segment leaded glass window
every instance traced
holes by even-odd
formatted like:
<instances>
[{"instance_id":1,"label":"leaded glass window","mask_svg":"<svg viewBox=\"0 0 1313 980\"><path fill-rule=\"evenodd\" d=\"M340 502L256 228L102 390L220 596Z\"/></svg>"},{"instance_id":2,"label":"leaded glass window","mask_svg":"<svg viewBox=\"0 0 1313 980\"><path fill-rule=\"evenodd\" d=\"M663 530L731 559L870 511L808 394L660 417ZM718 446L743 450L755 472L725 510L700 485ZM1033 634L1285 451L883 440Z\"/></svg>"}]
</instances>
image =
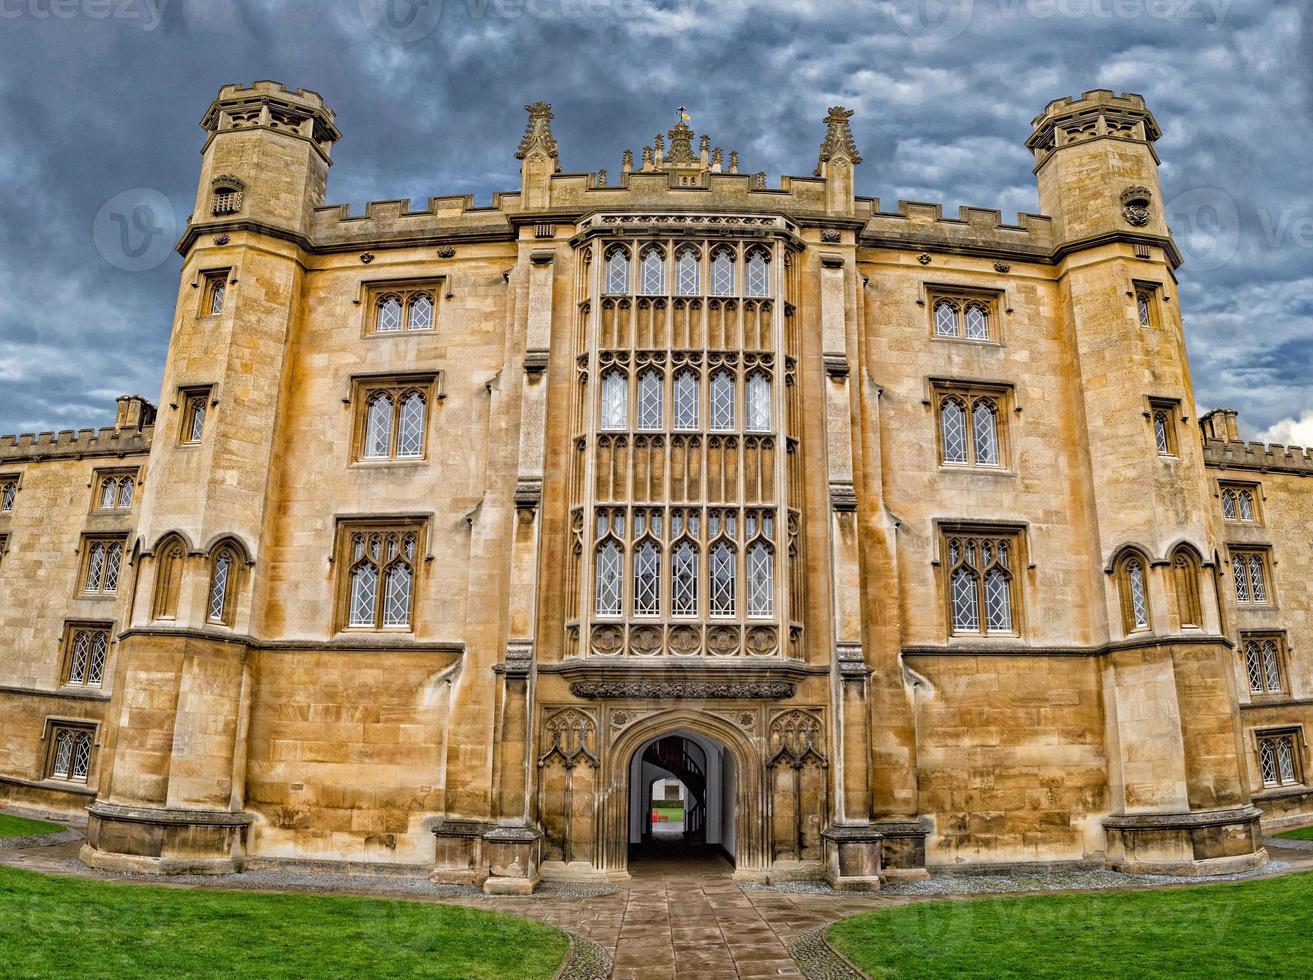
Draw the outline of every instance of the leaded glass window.
<instances>
[{"instance_id":1,"label":"leaded glass window","mask_svg":"<svg viewBox=\"0 0 1313 980\"><path fill-rule=\"evenodd\" d=\"M392 439L393 403L391 396L385 392L376 393L370 400L366 412L366 426L364 452L365 458L386 458L390 456Z\"/></svg>"},{"instance_id":2,"label":"leaded glass window","mask_svg":"<svg viewBox=\"0 0 1313 980\"><path fill-rule=\"evenodd\" d=\"M606 540L597 548L596 572L595 609L597 616L619 616L621 612L623 555L621 547L615 540Z\"/></svg>"},{"instance_id":3,"label":"leaded glass window","mask_svg":"<svg viewBox=\"0 0 1313 980\"><path fill-rule=\"evenodd\" d=\"M771 393L770 380L764 373L755 372L747 378L745 398L746 420L746 430L756 432L769 431L771 427Z\"/></svg>"},{"instance_id":4,"label":"leaded glass window","mask_svg":"<svg viewBox=\"0 0 1313 980\"><path fill-rule=\"evenodd\" d=\"M699 389L698 376L693 369L684 369L677 373L674 380L674 428L678 430L696 430L699 426Z\"/></svg>"},{"instance_id":5,"label":"leaded glass window","mask_svg":"<svg viewBox=\"0 0 1313 980\"><path fill-rule=\"evenodd\" d=\"M611 369L603 375L601 387L601 413L600 428L607 430L625 429L627 425L627 377L621 369Z\"/></svg>"},{"instance_id":6,"label":"leaded glass window","mask_svg":"<svg viewBox=\"0 0 1313 980\"><path fill-rule=\"evenodd\" d=\"M380 297L377 304L376 331L380 333L399 332L402 328L402 305L400 296L389 294Z\"/></svg>"},{"instance_id":7,"label":"leaded glass window","mask_svg":"<svg viewBox=\"0 0 1313 980\"><path fill-rule=\"evenodd\" d=\"M116 592L121 568L123 549L122 543L115 541L93 540L87 546L87 552L83 593L93 594L112 594Z\"/></svg>"},{"instance_id":8,"label":"leaded glass window","mask_svg":"<svg viewBox=\"0 0 1313 980\"><path fill-rule=\"evenodd\" d=\"M660 371L654 368L645 370L640 374L638 383L637 428L644 431L660 430L663 425L663 377Z\"/></svg>"},{"instance_id":9,"label":"leaded glass window","mask_svg":"<svg viewBox=\"0 0 1313 980\"><path fill-rule=\"evenodd\" d=\"M685 539L675 546L672 556L672 616L696 616L698 612L698 551L695 545Z\"/></svg>"},{"instance_id":10,"label":"leaded glass window","mask_svg":"<svg viewBox=\"0 0 1313 980\"><path fill-rule=\"evenodd\" d=\"M107 477L102 480L98 507L101 509L111 509L115 508L118 497L118 480L114 477Z\"/></svg>"},{"instance_id":11,"label":"leaded glass window","mask_svg":"<svg viewBox=\"0 0 1313 980\"><path fill-rule=\"evenodd\" d=\"M629 293L629 254L624 248L616 247L608 253L606 265L606 280L605 293L615 295L623 295Z\"/></svg>"},{"instance_id":12,"label":"leaded glass window","mask_svg":"<svg viewBox=\"0 0 1313 980\"><path fill-rule=\"evenodd\" d=\"M1245 662L1251 693L1257 695L1275 694L1283 692L1280 650L1279 642L1273 638L1257 638L1246 640L1244 644Z\"/></svg>"},{"instance_id":13,"label":"leaded glass window","mask_svg":"<svg viewBox=\"0 0 1313 980\"><path fill-rule=\"evenodd\" d=\"M1142 327L1149 327L1151 324L1151 294L1145 290L1138 290L1136 294L1137 312L1139 323Z\"/></svg>"},{"instance_id":14,"label":"leaded glass window","mask_svg":"<svg viewBox=\"0 0 1313 980\"><path fill-rule=\"evenodd\" d=\"M1222 506L1224 518L1231 521L1238 520L1237 501L1237 491L1232 488L1224 488L1221 493Z\"/></svg>"},{"instance_id":15,"label":"leaded glass window","mask_svg":"<svg viewBox=\"0 0 1313 980\"><path fill-rule=\"evenodd\" d=\"M1233 552L1231 562L1237 601L1248 603L1265 603L1269 601L1264 557L1260 552Z\"/></svg>"},{"instance_id":16,"label":"leaded glass window","mask_svg":"<svg viewBox=\"0 0 1313 980\"><path fill-rule=\"evenodd\" d=\"M214 558L212 567L207 614L208 622L222 624L227 622L229 606L228 602L230 582L233 568L232 553L225 549L220 551Z\"/></svg>"},{"instance_id":17,"label":"leaded glass window","mask_svg":"<svg viewBox=\"0 0 1313 980\"><path fill-rule=\"evenodd\" d=\"M1294 733L1286 733L1257 736L1261 776L1264 786L1281 786L1295 784L1299 781L1296 762L1297 754Z\"/></svg>"},{"instance_id":18,"label":"leaded glass window","mask_svg":"<svg viewBox=\"0 0 1313 980\"><path fill-rule=\"evenodd\" d=\"M957 634L1012 634L1016 632L1015 620L1016 598L1013 572L1015 548L1014 538L993 535L960 534L952 531L945 539L948 570L948 597L952 631Z\"/></svg>"},{"instance_id":19,"label":"leaded glass window","mask_svg":"<svg viewBox=\"0 0 1313 980\"><path fill-rule=\"evenodd\" d=\"M956 304L947 300L941 300L935 304L934 315L935 335L942 337L956 337L958 333L958 309Z\"/></svg>"},{"instance_id":20,"label":"leaded glass window","mask_svg":"<svg viewBox=\"0 0 1313 980\"><path fill-rule=\"evenodd\" d=\"M203 436L209 396L208 392L191 394L187 396L184 404L184 424L182 438L183 443L195 444L201 442Z\"/></svg>"},{"instance_id":21,"label":"leaded glass window","mask_svg":"<svg viewBox=\"0 0 1313 980\"><path fill-rule=\"evenodd\" d=\"M697 249L690 247L686 247L679 250L676 261L676 290L678 295L685 296L694 296L700 293L699 271L699 255Z\"/></svg>"},{"instance_id":22,"label":"leaded glass window","mask_svg":"<svg viewBox=\"0 0 1313 980\"><path fill-rule=\"evenodd\" d=\"M944 463L967 463L966 413L962 401L955 397L946 398L941 404L940 413L941 443Z\"/></svg>"},{"instance_id":23,"label":"leaded glass window","mask_svg":"<svg viewBox=\"0 0 1313 980\"><path fill-rule=\"evenodd\" d=\"M658 248L652 247L643 252L640 265L641 292L646 295L663 295L665 291L665 254Z\"/></svg>"},{"instance_id":24,"label":"leaded glass window","mask_svg":"<svg viewBox=\"0 0 1313 980\"><path fill-rule=\"evenodd\" d=\"M1154 411L1152 416L1155 440L1158 454L1164 456L1172 456L1171 437L1167 411L1159 409Z\"/></svg>"},{"instance_id":25,"label":"leaded glass window","mask_svg":"<svg viewBox=\"0 0 1313 980\"><path fill-rule=\"evenodd\" d=\"M711 294L717 296L732 296L734 292L734 257L732 252L726 249L719 249L713 256L711 262Z\"/></svg>"},{"instance_id":26,"label":"leaded glass window","mask_svg":"<svg viewBox=\"0 0 1313 980\"><path fill-rule=\"evenodd\" d=\"M747 585L748 617L770 617L773 613L774 585L774 554L769 545L760 541L749 546L746 557L747 571Z\"/></svg>"},{"instance_id":27,"label":"leaded glass window","mask_svg":"<svg viewBox=\"0 0 1313 980\"><path fill-rule=\"evenodd\" d=\"M652 540L644 540L634 552L634 614L638 616L658 615L660 611L660 550Z\"/></svg>"},{"instance_id":28,"label":"leaded glass window","mask_svg":"<svg viewBox=\"0 0 1313 980\"><path fill-rule=\"evenodd\" d=\"M1234 555L1231 560L1236 595L1238 602L1245 602L1252 601L1250 596L1247 558L1242 555Z\"/></svg>"},{"instance_id":29,"label":"leaded glass window","mask_svg":"<svg viewBox=\"0 0 1313 980\"><path fill-rule=\"evenodd\" d=\"M49 774L51 778L73 781L86 782L89 775L93 738L91 730L54 726L52 730L53 744Z\"/></svg>"},{"instance_id":30,"label":"leaded glass window","mask_svg":"<svg viewBox=\"0 0 1313 980\"><path fill-rule=\"evenodd\" d=\"M1239 520L1245 522L1253 522L1255 519L1254 496L1252 491L1248 489L1240 489L1237 494L1237 499Z\"/></svg>"},{"instance_id":31,"label":"leaded glass window","mask_svg":"<svg viewBox=\"0 0 1313 980\"><path fill-rule=\"evenodd\" d=\"M709 560L710 615L715 616L733 616L735 612L737 559L735 548L722 540L711 548Z\"/></svg>"},{"instance_id":32,"label":"leaded glass window","mask_svg":"<svg viewBox=\"0 0 1313 980\"><path fill-rule=\"evenodd\" d=\"M1267 594L1264 570L1264 562L1261 556L1254 554L1248 558L1250 575L1251 593L1252 601L1261 603L1267 601Z\"/></svg>"},{"instance_id":33,"label":"leaded glass window","mask_svg":"<svg viewBox=\"0 0 1313 980\"><path fill-rule=\"evenodd\" d=\"M397 452L398 458L410 458L419 457L423 455L426 406L424 396L418 392L410 392L403 397L400 407Z\"/></svg>"},{"instance_id":34,"label":"leaded glass window","mask_svg":"<svg viewBox=\"0 0 1313 980\"><path fill-rule=\"evenodd\" d=\"M419 533L415 527L348 529L345 560L349 563L345 622L348 627L370 629L408 629L412 627L413 596Z\"/></svg>"},{"instance_id":35,"label":"leaded glass window","mask_svg":"<svg viewBox=\"0 0 1313 980\"><path fill-rule=\"evenodd\" d=\"M1221 495L1223 513L1225 520L1252 523L1256 520L1255 494L1251 488L1227 486L1222 488Z\"/></svg>"},{"instance_id":36,"label":"leaded glass window","mask_svg":"<svg viewBox=\"0 0 1313 980\"><path fill-rule=\"evenodd\" d=\"M103 681L108 649L109 634L105 629L77 628L72 631L70 639L67 684L75 686L100 687Z\"/></svg>"},{"instance_id":37,"label":"leaded glass window","mask_svg":"<svg viewBox=\"0 0 1313 980\"><path fill-rule=\"evenodd\" d=\"M0 482L0 512L8 513L12 511L14 506L18 485L18 481L14 479L6 479Z\"/></svg>"},{"instance_id":38,"label":"leaded glass window","mask_svg":"<svg viewBox=\"0 0 1313 980\"><path fill-rule=\"evenodd\" d=\"M966 306L965 311L965 329L967 338L974 340L987 340L989 336L988 325L988 312L981 304L974 303Z\"/></svg>"},{"instance_id":39,"label":"leaded glass window","mask_svg":"<svg viewBox=\"0 0 1313 980\"><path fill-rule=\"evenodd\" d=\"M997 411L993 402L987 399L977 399L972 408L972 422L976 465L996 465L1000 462L998 436Z\"/></svg>"},{"instance_id":40,"label":"leaded glass window","mask_svg":"<svg viewBox=\"0 0 1313 980\"><path fill-rule=\"evenodd\" d=\"M759 249L753 251L748 257L745 269L746 287L746 295L754 297L764 297L769 295L769 260L766 254Z\"/></svg>"},{"instance_id":41,"label":"leaded glass window","mask_svg":"<svg viewBox=\"0 0 1313 980\"><path fill-rule=\"evenodd\" d=\"M409 330L427 330L433 328L433 319L434 305L432 297L427 293L418 293L411 297L408 309L408 319L407 326Z\"/></svg>"},{"instance_id":42,"label":"leaded glass window","mask_svg":"<svg viewBox=\"0 0 1313 980\"><path fill-rule=\"evenodd\" d=\"M1126 581L1130 597L1131 621L1134 629L1144 629L1149 627L1149 613L1144 568L1139 559L1133 558L1127 561L1125 569Z\"/></svg>"},{"instance_id":43,"label":"leaded glass window","mask_svg":"<svg viewBox=\"0 0 1313 980\"><path fill-rule=\"evenodd\" d=\"M713 374L710 383L710 428L714 431L733 431L735 424L735 378L728 370L721 370Z\"/></svg>"}]
</instances>

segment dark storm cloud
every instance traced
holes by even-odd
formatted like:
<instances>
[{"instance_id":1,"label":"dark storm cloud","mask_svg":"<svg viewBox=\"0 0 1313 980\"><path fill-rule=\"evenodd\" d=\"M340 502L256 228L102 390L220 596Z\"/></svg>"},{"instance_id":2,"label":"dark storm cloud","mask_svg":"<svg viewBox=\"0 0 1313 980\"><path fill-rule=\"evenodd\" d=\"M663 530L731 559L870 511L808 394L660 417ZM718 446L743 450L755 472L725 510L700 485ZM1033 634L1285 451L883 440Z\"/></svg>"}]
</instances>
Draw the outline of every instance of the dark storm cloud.
<instances>
[{"instance_id":1,"label":"dark storm cloud","mask_svg":"<svg viewBox=\"0 0 1313 980\"><path fill-rule=\"evenodd\" d=\"M695 129L740 152L747 171L810 174L828 105L855 107L854 129L866 162L858 171L858 193L880 197L888 211L902 198L1000 208L1006 215L1038 208L1025 140L1030 120L1050 99L1100 86L1143 93L1161 121L1164 204L1187 258L1180 291L1201 409L1230 403L1254 432L1299 419L1313 404L1306 378L1313 359L1313 204L1308 123L1313 111L1313 36L1304 2L1230 3L1226 0L904 0L832 3L665 0L347 0L339 3L257 3L169 0L0 0L0 347L0 431L103 423L115 393L136 390L155 398L177 289L178 256L142 242L172 243L192 207L202 134L196 123L221 84L270 78L323 93L343 129L327 196L360 211L369 199L467 193L486 204L494 191L518 187L516 147L529 100L551 101L565 170L619 169L621 150L640 147L673 123L676 104L689 105Z\"/></svg>"}]
</instances>

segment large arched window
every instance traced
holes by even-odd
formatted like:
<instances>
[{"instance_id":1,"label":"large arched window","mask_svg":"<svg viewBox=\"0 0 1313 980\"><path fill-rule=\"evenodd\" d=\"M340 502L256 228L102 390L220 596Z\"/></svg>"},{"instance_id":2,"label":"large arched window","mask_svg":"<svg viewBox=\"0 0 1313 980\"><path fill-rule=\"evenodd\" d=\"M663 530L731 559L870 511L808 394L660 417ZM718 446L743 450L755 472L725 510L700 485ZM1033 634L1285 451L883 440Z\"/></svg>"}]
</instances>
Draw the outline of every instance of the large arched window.
<instances>
[{"instance_id":1,"label":"large arched window","mask_svg":"<svg viewBox=\"0 0 1313 980\"><path fill-rule=\"evenodd\" d=\"M696 430L699 426L699 385L697 373L691 367L680 371L675 375L673 388L674 428L678 430Z\"/></svg>"},{"instance_id":2,"label":"large arched window","mask_svg":"<svg viewBox=\"0 0 1313 980\"><path fill-rule=\"evenodd\" d=\"M366 416L363 454L365 458L387 458L391 454L393 403L391 396L385 392L379 392L372 396L366 410Z\"/></svg>"},{"instance_id":3,"label":"large arched window","mask_svg":"<svg viewBox=\"0 0 1313 980\"><path fill-rule=\"evenodd\" d=\"M700 293L700 285L699 252L695 246L686 246L679 249L676 260L676 293L681 296L694 296Z\"/></svg>"},{"instance_id":4,"label":"large arched window","mask_svg":"<svg viewBox=\"0 0 1313 980\"><path fill-rule=\"evenodd\" d=\"M733 431L735 424L735 382L733 374L727 370L721 370L712 375L710 383L710 429L714 431Z\"/></svg>"},{"instance_id":5,"label":"large arched window","mask_svg":"<svg viewBox=\"0 0 1313 980\"><path fill-rule=\"evenodd\" d=\"M1013 570L1017 563L1015 537L951 531L946 535L945 544L948 561L948 601L952 632L956 634L1016 634L1016 615L1018 600Z\"/></svg>"},{"instance_id":6,"label":"large arched window","mask_svg":"<svg viewBox=\"0 0 1313 980\"><path fill-rule=\"evenodd\" d=\"M642 254L640 265L640 293L647 295L663 295L665 291L665 253L658 246L649 246Z\"/></svg>"},{"instance_id":7,"label":"large arched window","mask_svg":"<svg viewBox=\"0 0 1313 980\"><path fill-rule=\"evenodd\" d=\"M709 569L710 615L715 616L735 616L736 581L737 575L737 556L734 547L727 542L719 541L711 548L709 556Z\"/></svg>"},{"instance_id":8,"label":"large arched window","mask_svg":"<svg viewBox=\"0 0 1313 980\"><path fill-rule=\"evenodd\" d=\"M222 625L231 625L232 619L234 584L237 566L236 557L232 549L225 546L219 549L212 555L206 617L208 623Z\"/></svg>"},{"instance_id":9,"label":"large arched window","mask_svg":"<svg viewBox=\"0 0 1313 980\"><path fill-rule=\"evenodd\" d=\"M621 430L627 428L627 378L625 372L617 367L608 371L603 375L600 394L601 402L601 411L600 428L608 430Z\"/></svg>"},{"instance_id":10,"label":"large arched window","mask_svg":"<svg viewBox=\"0 0 1313 980\"><path fill-rule=\"evenodd\" d=\"M1146 561L1136 553L1130 553L1118 562L1118 580L1123 618L1123 628L1126 633L1149 630L1151 623Z\"/></svg>"},{"instance_id":11,"label":"large arched window","mask_svg":"<svg viewBox=\"0 0 1313 980\"><path fill-rule=\"evenodd\" d=\"M769 282L769 257L762 249L754 249L748 256L745 266L746 294L753 297L764 297L770 295Z\"/></svg>"},{"instance_id":12,"label":"large arched window","mask_svg":"<svg viewBox=\"0 0 1313 980\"><path fill-rule=\"evenodd\" d=\"M179 599L186 555L186 550L182 542L176 538L169 538L157 551L155 587L153 601L153 619L177 619Z\"/></svg>"},{"instance_id":13,"label":"large arched window","mask_svg":"<svg viewBox=\"0 0 1313 980\"><path fill-rule=\"evenodd\" d=\"M595 611L598 616L617 616L621 615L623 562L623 553L619 544L613 539L606 539L598 545L596 559Z\"/></svg>"},{"instance_id":14,"label":"large arched window","mask_svg":"<svg viewBox=\"0 0 1313 980\"><path fill-rule=\"evenodd\" d=\"M638 384L637 429L644 431L660 430L663 425L663 377L661 371L655 368L648 368L640 374Z\"/></svg>"},{"instance_id":15,"label":"large arched window","mask_svg":"<svg viewBox=\"0 0 1313 980\"><path fill-rule=\"evenodd\" d=\"M756 432L769 431L771 427L771 390L769 378L763 372L757 371L749 375L746 384L745 402L746 430Z\"/></svg>"},{"instance_id":16,"label":"large arched window","mask_svg":"<svg viewBox=\"0 0 1313 980\"><path fill-rule=\"evenodd\" d=\"M605 272L605 293L613 295L623 295L629 293L629 254L627 250L619 245L608 251Z\"/></svg>"},{"instance_id":17,"label":"large arched window","mask_svg":"<svg viewBox=\"0 0 1313 980\"><path fill-rule=\"evenodd\" d=\"M410 528L364 528L350 532L347 557L350 563L347 579L347 627L359 629L410 629L412 625L416 555L418 546L418 531Z\"/></svg>"},{"instance_id":18,"label":"large arched window","mask_svg":"<svg viewBox=\"0 0 1313 980\"><path fill-rule=\"evenodd\" d=\"M722 247L713 254L711 262L711 294L715 296L734 296L734 271L735 259L732 251Z\"/></svg>"},{"instance_id":19,"label":"large arched window","mask_svg":"<svg viewBox=\"0 0 1313 980\"><path fill-rule=\"evenodd\" d=\"M1181 628L1202 627L1202 608L1199 585L1199 565L1194 555L1188 548L1180 547L1175 551L1172 561L1172 575L1179 619Z\"/></svg>"},{"instance_id":20,"label":"large arched window","mask_svg":"<svg viewBox=\"0 0 1313 980\"><path fill-rule=\"evenodd\" d=\"M943 400L940 407L940 427L942 460L946 463L966 463L968 458L966 412L962 401L956 397L950 397Z\"/></svg>"}]
</instances>

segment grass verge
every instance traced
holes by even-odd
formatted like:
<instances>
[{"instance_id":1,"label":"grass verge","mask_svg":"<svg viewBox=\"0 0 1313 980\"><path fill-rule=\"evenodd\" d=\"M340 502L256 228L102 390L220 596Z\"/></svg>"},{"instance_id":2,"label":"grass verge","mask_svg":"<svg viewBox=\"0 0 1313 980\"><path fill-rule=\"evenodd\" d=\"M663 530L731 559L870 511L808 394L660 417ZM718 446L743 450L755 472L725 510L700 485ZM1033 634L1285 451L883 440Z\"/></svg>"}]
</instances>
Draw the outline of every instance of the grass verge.
<instances>
[{"instance_id":1,"label":"grass verge","mask_svg":"<svg viewBox=\"0 0 1313 980\"><path fill-rule=\"evenodd\" d=\"M6 838L54 833L65 829L62 825L39 820L24 818L0 813L0 838Z\"/></svg>"}]
</instances>

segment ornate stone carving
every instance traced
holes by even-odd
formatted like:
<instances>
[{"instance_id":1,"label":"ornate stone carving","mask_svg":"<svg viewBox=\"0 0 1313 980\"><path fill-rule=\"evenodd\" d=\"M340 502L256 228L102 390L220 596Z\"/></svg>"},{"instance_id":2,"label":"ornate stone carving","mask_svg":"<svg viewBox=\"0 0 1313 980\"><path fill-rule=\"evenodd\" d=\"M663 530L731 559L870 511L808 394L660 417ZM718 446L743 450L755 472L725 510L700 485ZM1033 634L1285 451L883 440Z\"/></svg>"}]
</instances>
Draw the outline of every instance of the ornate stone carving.
<instances>
[{"instance_id":1,"label":"ornate stone carving","mask_svg":"<svg viewBox=\"0 0 1313 980\"><path fill-rule=\"evenodd\" d=\"M524 159L533 153L539 152L555 161L558 155L557 143L551 130L550 122L554 117L549 103L535 102L524 107L529 114L525 133L515 154L516 159ZM554 167L559 172L559 163Z\"/></svg>"},{"instance_id":2,"label":"ornate stone carving","mask_svg":"<svg viewBox=\"0 0 1313 980\"><path fill-rule=\"evenodd\" d=\"M455 248L450 245L442 245L436 251L439 258L450 258L455 256L456 252Z\"/></svg>"},{"instance_id":3,"label":"ornate stone carving","mask_svg":"<svg viewBox=\"0 0 1313 980\"><path fill-rule=\"evenodd\" d=\"M839 243L841 240L841 232L837 229L823 229L821 232L821 241L824 243Z\"/></svg>"},{"instance_id":4,"label":"ornate stone carving","mask_svg":"<svg viewBox=\"0 0 1313 980\"><path fill-rule=\"evenodd\" d=\"M867 675L869 671L865 663L863 651L860 643L840 642L835 645L835 658L838 665L840 674L845 677L859 677Z\"/></svg>"},{"instance_id":5,"label":"ornate stone carving","mask_svg":"<svg viewBox=\"0 0 1313 980\"><path fill-rule=\"evenodd\" d=\"M230 240L230 236L226 234L221 234L214 236L213 242L217 246L222 246L228 244Z\"/></svg>"},{"instance_id":6,"label":"ornate stone carving","mask_svg":"<svg viewBox=\"0 0 1313 980\"><path fill-rule=\"evenodd\" d=\"M700 630L696 627L690 626L679 626L671 629L669 644L670 652L676 656L694 656L700 653L702 647Z\"/></svg>"},{"instance_id":7,"label":"ornate stone carving","mask_svg":"<svg viewBox=\"0 0 1313 980\"><path fill-rule=\"evenodd\" d=\"M677 699L700 700L722 700L759 699L780 700L793 696L794 684L786 682L670 682L636 680L632 681L582 681L571 684L570 691L577 697L592 699L668 700Z\"/></svg>"},{"instance_id":8,"label":"ornate stone carving","mask_svg":"<svg viewBox=\"0 0 1313 980\"><path fill-rule=\"evenodd\" d=\"M236 176L226 174L222 174L215 177L211 182L212 197L211 212L213 216L219 216L237 213L242 208L244 192L244 182Z\"/></svg>"},{"instance_id":9,"label":"ornate stone carving","mask_svg":"<svg viewBox=\"0 0 1313 980\"><path fill-rule=\"evenodd\" d=\"M361 253L360 260L363 264L368 264L372 262L376 256L371 252Z\"/></svg>"},{"instance_id":10,"label":"ornate stone carving","mask_svg":"<svg viewBox=\"0 0 1313 980\"><path fill-rule=\"evenodd\" d=\"M592 717L579 709L569 708L552 715L544 725L544 743L547 747L538 760L538 767L543 767L555 758L559 759L568 770L583 761L596 769L600 764L596 751L596 725Z\"/></svg>"},{"instance_id":11,"label":"ornate stone carving","mask_svg":"<svg viewBox=\"0 0 1313 980\"><path fill-rule=\"evenodd\" d=\"M1003 273L1007 273L1011 271L1011 266L1009 263L999 260L994 263L994 268L996 272Z\"/></svg>"},{"instance_id":12,"label":"ornate stone carving","mask_svg":"<svg viewBox=\"0 0 1313 980\"><path fill-rule=\"evenodd\" d=\"M629 648L631 653L638 656L653 656L662 652L662 629L656 626L647 625L632 628L631 627Z\"/></svg>"},{"instance_id":13,"label":"ornate stone carving","mask_svg":"<svg viewBox=\"0 0 1313 980\"><path fill-rule=\"evenodd\" d=\"M832 508L838 512L855 512L857 508L857 500L854 486L849 483L830 483L830 495Z\"/></svg>"},{"instance_id":14,"label":"ornate stone carving","mask_svg":"<svg viewBox=\"0 0 1313 980\"><path fill-rule=\"evenodd\" d=\"M802 710L792 710L779 715L770 724L768 768L773 768L782 763L797 769L811 761L822 767L828 767L828 762L816 745L823 740L822 722L816 715Z\"/></svg>"},{"instance_id":15,"label":"ornate stone carving","mask_svg":"<svg viewBox=\"0 0 1313 980\"><path fill-rule=\"evenodd\" d=\"M620 653L623 646L624 638L623 628L617 625L601 625L593 628L591 636L591 648L594 653L608 656Z\"/></svg>"},{"instance_id":16,"label":"ornate stone carving","mask_svg":"<svg viewBox=\"0 0 1313 980\"><path fill-rule=\"evenodd\" d=\"M772 655L778 652L779 645L777 628L764 626L750 628L747 638L747 653L756 656L765 656Z\"/></svg>"},{"instance_id":17,"label":"ornate stone carving","mask_svg":"<svg viewBox=\"0 0 1313 980\"><path fill-rule=\"evenodd\" d=\"M708 651L711 655L724 657L737 655L740 648L739 628L731 626L716 626L708 631Z\"/></svg>"},{"instance_id":18,"label":"ornate stone carving","mask_svg":"<svg viewBox=\"0 0 1313 980\"><path fill-rule=\"evenodd\" d=\"M1149 223L1152 198L1152 193L1149 188L1142 185L1132 185L1123 191L1120 198L1124 217L1129 224L1135 227L1144 227Z\"/></svg>"},{"instance_id":19,"label":"ornate stone carving","mask_svg":"<svg viewBox=\"0 0 1313 980\"><path fill-rule=\"evenodd\" d=\"M536 509L540 502L542 491L542 484L540 480L525 480L517 482L514 495L514 502L517 508L530 509Z\"/></svg>"},{"instance_id":20,"label":"ornate stone carving","mask_svg":"<svg viewBox=\"0 0 1313 980\"><path fill-rule=\"evenodd\" d=\"M832 160L842 158L852 165L860 164L863 160L856 147L848 121L854 112L841 106L830 107L824 122L827 127L826 135L820 146L818 161L814 176L822 176L824 166Z\"/></svg>"},{"instance_id":21,"label":"ornate stone carving","mask_svg":"<svg viewBox=\"0 0 1313 980\"><path fill-rule=\"evenodd\" d=\"M919 253L917 260L920 264L927 265L931 263L932 259L928 253Z\"/></svg>"},{"instance_id":22,"label":"ornate stone carving","mask_svg":"<svg viewBox=\"0 0 1313 980\"><path fill-rule=\"evenodd\" d=\"M512 640L507 643L504 669L507 676L527 676L531 669L534 652L534 646L531 640Z\"/></svg>"}]
</instances>

